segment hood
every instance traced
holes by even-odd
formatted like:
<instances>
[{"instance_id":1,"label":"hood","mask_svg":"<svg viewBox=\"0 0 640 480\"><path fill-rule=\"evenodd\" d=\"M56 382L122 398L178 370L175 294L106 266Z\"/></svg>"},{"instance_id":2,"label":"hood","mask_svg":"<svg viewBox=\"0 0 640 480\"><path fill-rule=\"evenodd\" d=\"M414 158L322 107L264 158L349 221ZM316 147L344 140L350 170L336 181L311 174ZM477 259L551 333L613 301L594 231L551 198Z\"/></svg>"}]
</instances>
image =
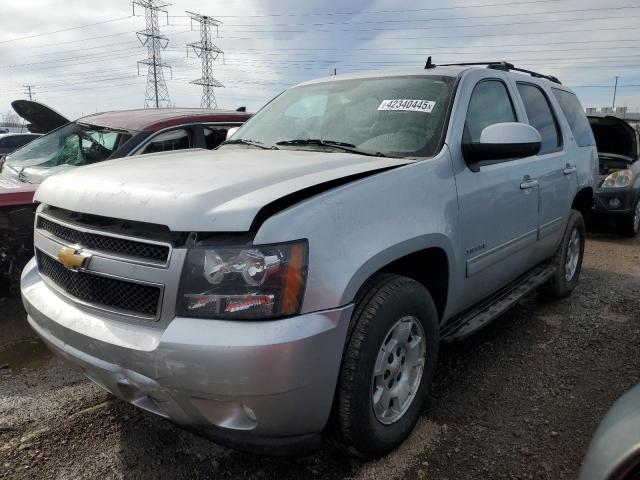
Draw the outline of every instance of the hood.
<instances>
[{"instance_id":1,"label":"hood","mask_svg":"<svg viewBox=\"0 0 640 480\"><path fill-rule=\"evenodd\" d=\"M93 165L48 178L37 191L36 201L74 211L103 216L164 225L173 231L228 232L248 232L256 216L263 207L294 193L344 178L413 163L412 160L369 157L345 153L332 153L286 150L259 150L242 147L227 147L217 151L193 151L178 153L165 153L120 159Z\"/></svg>"},{"instance_id":2,"label":"hood","mask_svg":"<svg viewBox=\"0 0 640 480\"><path fill-rule=\"evenodd\" d=\"M68 119L46 105L34 101L24 100L17 100L10 103L17 114L29 123L27 127L30 132L45 134L62 126L70 122Z\"/></svg>"},{"instance_id":3,"label":"hood","mask_svg":"<svg viewBox=\"0 0 640 480\"><path fill-rule=\"evenodd\" d=\"M33 199L37 186L19 181L17 177L9 174L5 174L4 169L0 175L0 207L29 204L33 203Z\"/></svg>"},{"instance_id":4,"label":"hood","mask_svg":"<svg viewBox=\"0 0 640 480\"><path fill-rule=\"evenodd\" d=\"M595 137L598 151L601 155L602 153L622 156L627 158L631 161L638 161L638 135L633 127L632 127L625 121L612 116L597 117L599 116L589 116L588 118Z\"/></svg>"}]
</instances>

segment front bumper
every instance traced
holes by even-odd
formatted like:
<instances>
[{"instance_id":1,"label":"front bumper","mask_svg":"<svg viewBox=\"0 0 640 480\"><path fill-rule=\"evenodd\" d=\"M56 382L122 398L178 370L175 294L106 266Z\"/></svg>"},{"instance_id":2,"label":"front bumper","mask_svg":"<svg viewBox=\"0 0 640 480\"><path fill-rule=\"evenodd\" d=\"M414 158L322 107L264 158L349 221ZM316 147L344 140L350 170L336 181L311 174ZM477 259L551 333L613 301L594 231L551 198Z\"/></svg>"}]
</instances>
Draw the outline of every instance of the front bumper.
<instances>
[{"instance_id":1,"label":"front bumper","mask_svg":"<svg viewBox=\"0 0 640 480\"><path fill-rule=\"evenodd\" d=\"M177 317L164 329L151 325L127 323L107 318L92 309L69 303L46 285L32 260L25 268L22 278L22 295L29 323L52 350L82 370L92 381L121 399L187 427L198 429L222 444L270 453L276 448L315 444L329 417L345 340L353 306L278 320L257 322L211 320Z\"/></svg>"},{"instance_id":2,"label":"front bumper","mask_svg":"<svg viewBox=\"0 0 640 480\"><path fill-rule=\"evenodd\" d=\"M637 196L637 194L635 190L631 188L626 188L624 189L597 189L594 198L594 205L593 209L596 214L613 215L619 215L623 216L633 214L634 212ZM611 199L618 199L620 203L620 206L614 208L609 203Z\"/></svg>"}]
</instances>

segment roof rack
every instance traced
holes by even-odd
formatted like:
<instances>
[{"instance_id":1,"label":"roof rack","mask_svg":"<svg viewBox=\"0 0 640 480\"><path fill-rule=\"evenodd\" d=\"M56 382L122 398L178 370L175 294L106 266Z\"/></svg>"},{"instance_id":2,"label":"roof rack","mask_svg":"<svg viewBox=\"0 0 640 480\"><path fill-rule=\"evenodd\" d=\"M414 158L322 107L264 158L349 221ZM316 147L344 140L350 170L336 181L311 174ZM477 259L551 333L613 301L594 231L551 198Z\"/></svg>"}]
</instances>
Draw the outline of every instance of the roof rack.
<instances>
[{"instance_id":1,"label":"roof rack","mask_svg":"<svg viewBox=\"0 0 640 480\"><path fill-rule=\"evenodd\" d=\"M560 80L554 76L541 74L530 70L519 68L508 62L504 61L500 61L498 62L495 61L491 62L472 62L458 63L442 64L439 66L474 66L485 65L489 68L504 71L515 71L529 74L536 78L543 78L558 84L561 84ZM435 68L436 65L431 62L431 57L429 57L426 65L424 69Z\"/></svg>"}]
</instances>

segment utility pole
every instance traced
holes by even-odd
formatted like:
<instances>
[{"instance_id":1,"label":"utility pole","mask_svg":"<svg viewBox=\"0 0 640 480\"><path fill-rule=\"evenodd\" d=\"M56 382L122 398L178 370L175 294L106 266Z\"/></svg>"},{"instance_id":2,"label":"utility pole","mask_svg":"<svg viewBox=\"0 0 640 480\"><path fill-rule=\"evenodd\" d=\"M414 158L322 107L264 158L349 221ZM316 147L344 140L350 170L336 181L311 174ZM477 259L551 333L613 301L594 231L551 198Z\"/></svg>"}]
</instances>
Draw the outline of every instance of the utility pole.
<instances>
[{"instance_id":1,"label":"utility pole","mask_svg":"<svg viewBox=\"0 0 640 480\"><path fill-rule=\"evenodd\" d=\"M25 89L25 95L28 96L29 100L32 101L35 94L33 90L35 89L35 86L33 85L23 85L23 86Z\"/></svg>"},{"instance_id":2,"label":"utility pole","mask_svg":"<svg viewBox=\"0 0 640 480\"><path fill-rule=\"evenodd\" d=\"M211 17L187 11L186 13L191 17L192 30L194 21L200 24L200 41L193 43L187 44L187 56L190 46L202 61L202 74L201 78L190 82L192 84L201 85L203 89L201 104L201 108L217 108L217 102L215 97L214 88L225 87L213 77L213 62L221 55L225 56L222 50L212 43L211 27L216 27L216 38L218 35L218 29L222 22Z\"/></svg>"},{"instance_id":3,"label":"utility pole","mask_svg":"<svg viewBox=\"0 0 640 480\"><path fill-rule=\"evenodd\" d=\"M158 13L162 12L168 15L166 8L170 3L160 0L133 0L133 10L135 16L135 5L145 8L145 14L146 26L145 30L137 32L136 34L142 45L147 47L148 58L138 62L138 74L140 74L140 65L147 65L147 82L145 94L145 108L156 107L168 107L170 104L169 92L164 77L164 68L170 68L167 64L163 63L161 57L161 51L165 49L169 42L168 38L160 32L158 18Z\"/></svg>"},{"instance_id":4,"label":"utility pole","mask_svg":"<svg viewBox=\"0 0 640 480\"><path fill-rule=\"evenodd\" d=\"M613 100L612 107L614 111L615 109L615 105L617 89L618 81L619 77L617 75L615 78L615 82L613 96Z\"/></svg>"}]
</instances>

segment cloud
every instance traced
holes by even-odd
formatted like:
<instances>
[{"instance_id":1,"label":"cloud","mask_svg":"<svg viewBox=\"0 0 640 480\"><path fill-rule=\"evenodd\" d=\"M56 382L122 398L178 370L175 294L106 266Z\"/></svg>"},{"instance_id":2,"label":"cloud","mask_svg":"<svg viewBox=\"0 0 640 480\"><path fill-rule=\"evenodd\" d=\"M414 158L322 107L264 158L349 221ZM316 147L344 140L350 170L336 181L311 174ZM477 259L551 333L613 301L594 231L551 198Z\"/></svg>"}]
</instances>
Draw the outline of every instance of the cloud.
<instances>
[{"instance_id":1,"label":"cloud","mask_svg":"<svg viewBox=\"0 0 640 480\"><path fill-rule=\"evenodd\" d=\"M617 104L640 109L640 87L624 87L640 84L640 59L634 49L638 39L634 38L640 8L623 9L594 0L541 0L515 5L516 0L479 0L424 2L417 0L298 1L290 0L227 0L224 4L194 0L175 0L169 8L170 24L161 28L171 41L162 59L174 67L166 75L172 102L179 106L199 106L201 89L188 83L200 77L200 62L191 52L188 58L186 44L200 39L183 11L190 10L220 18L223 22L216 44L225 51L225 64L221 57L214 66L214 76L226 86L216 90L219 106L231 109L244 104L254 111L289 85L332 73L335 67L339 74L359 70L414 66L419 69L431 54L435 61L510 60L522 66L557 76L575 89L585 106L601 106L611 104L613 77L620 76ZM136 62L147 55L133 32L144 29L144 17L131 17L131 3L125 0L110 2L65 1L33 0L26 2L3 2L3 33L0 42L0 111L6 110L11 100L24 97L24 84L35 84L36 98L72 118L97 111L142 107L146 78L137 75ZM108 20L112 22L14 41L5 41ZM477 4L508 4L481 8Z\"/></svg>"}]
</instances>

